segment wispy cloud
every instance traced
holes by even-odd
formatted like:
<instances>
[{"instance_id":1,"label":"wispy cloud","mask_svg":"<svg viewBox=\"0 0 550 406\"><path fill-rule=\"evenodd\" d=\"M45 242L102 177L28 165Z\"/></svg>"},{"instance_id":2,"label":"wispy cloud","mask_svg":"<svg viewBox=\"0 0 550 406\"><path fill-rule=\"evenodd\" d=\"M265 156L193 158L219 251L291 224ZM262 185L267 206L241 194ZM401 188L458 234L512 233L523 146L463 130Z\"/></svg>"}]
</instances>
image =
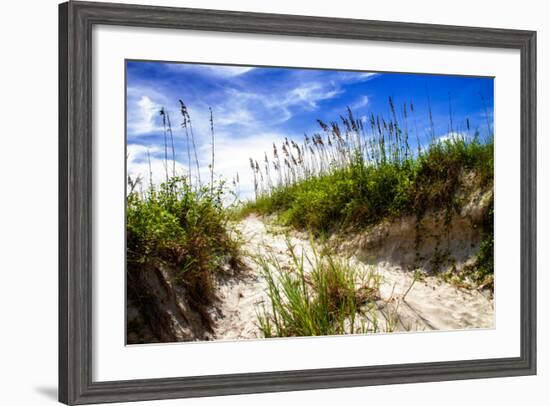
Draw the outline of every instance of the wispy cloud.
<instances>
[{"instance_id":1,"label":"wispy cloud","mask_svg":"<svg viewBox=\"0 0 550 406\"><path fill-rule=\"evenodd\" d=\"M273 83L260 68L248 67L167 63L158 65L177 78L187 78L178 85L164 76L155 80L155 85L140 80L139 84L132 83L128 91L128 137L158 134L163 129L158 112L163 105L171 113L172 123L177 122L177 111L170 111L179 98L184 98L193 114L194 124L208 121L208 116L204 112L210 107L214 110L217 126L228 129L232 127L257 127L260 121L265 131L271 126L280 125L287 122L301 112L313 112L320 109L323 103L338 99L345 94L344 86L352 82L370 80L378 75L372 73L274 69L285 77ZM255 70L261 72L243 82L245 76ZM198 86L194 93L190 90ZM208 86L208 90L200 88Z\"/></svg>"},{"instance_id":2,"label":"wispy cloud","mask_svg":"<svg viewBox=\"0 0 550 406\"><path fill-rule=\"evenodd\" d=\"M327 86L321 83L313 82L293 89L287 94L287 97L280 103L286 107L302 104L310 107L311 108L317 108L320 101L331 99L343 93L342 89Z\"/></svg>"},{"instance_id":3,"label":"wispy cloud","mask_svg":"<svg viewBox=\"0 0 550 406\"><path fill-rule=\"evenodd\" d=\"M237 124L242 125L255 125L259 119L264 125L284 123L292 118L299 109L315 110L319 108L319 103L335 98L343 94L343 90L330 83L326 84L319 82L311 81L294 86L289 86L282 90L265 89L255 92L227 89L227 103L221 102L217 112L220 117L217 122L221 125Z\"/></svg>"},{"instance_id":4,"label":"wispy cloud","mask_svg":"<svg viewBox=\"0 0 550 406\"><path fill-rule=\"evenodd\" d=\"M383 74L379 73L369 72L337 72L335 76L334 80L339 83L344 84L357 83L369 81L379 77Z\"/></svg>"},{"instance_id":5,"label":"wispy cloud","mask_svg":"<svg viewBox=\"0 0 550 406\"><path fill-rule=\"evenodd\" d=\"M373 79L381 75L380 73L368 72L360 72L362 73L357 73L356 76L359 79L357 80L362 80L364 81Z\"/></svg>"},{"instance_id":6,"label":"wispy cloud","mask_svg":"<svg viewBox=\"0 0 550 406\"><path fill-rule=\"evenodd\" d=\"M236 108L230 109L226 107L222 107L217 109L216 114L217 119L216 124L220 126L227 126L235 124L242 125L250 125L254 122L254 118L253 114L249 109L243 108Z\"/></svg>"},{"instance_id":7,"label":"wispy cloud","mask_svg":"<svg viewBox=\"0 0 550 406\"><path fill-rule=\"evenodd\" d=\"M243 75L257 68L251 67L232 66L193 64L186 64L170 63L165 65L171 70L192 72L200 75L213 76L219 78L231 78Z\"/></svg>"}]
</instances>

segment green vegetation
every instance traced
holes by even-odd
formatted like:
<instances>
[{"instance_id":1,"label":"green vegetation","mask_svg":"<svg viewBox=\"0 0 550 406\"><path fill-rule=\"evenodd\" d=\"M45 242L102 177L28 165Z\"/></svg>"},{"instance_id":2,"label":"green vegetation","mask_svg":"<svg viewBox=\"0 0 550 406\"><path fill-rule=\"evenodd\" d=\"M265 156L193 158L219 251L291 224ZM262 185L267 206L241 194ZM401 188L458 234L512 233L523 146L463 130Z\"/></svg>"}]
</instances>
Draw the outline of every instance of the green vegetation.
<instances>
[{"instance_id":1,"label":"green vegetation","mask_svg":"<svg viewBox=\"0 0 550 406\"><path fill-rule=\"evenodd\" d=\"M143 272L160 263L178 269L178 282L183 284L194 302L204 304L210 303L213 297L213 277L216 272L221 272L225 264L237 265L239 254L239 241L227 231L227 216L222 204L224 193L222 184L211 191L210 186L192 189L185 178L175 177L160 186L159 190L151 189L144 197L135 192L129 195L127 201L127 264L129 276L134 272Z\"/></svg>"},{"instance_id":2,"label":"green vegetation","mask_svg":"<svg viewBox=\"0 0 550 406\"><path fill-rule=\"evenodd\" d=\"M268 287L268 294L271 301L271 307L258 313L258 323L262 332L265 337L282 337L348 334L378 331L378 324L375 309L375 302L379 296L380 278L373 272L363 271L347 262L335 259L325 253L319 253L314 248L313 259L304 254L299 255L287 239L287 251L293 262L291 269L284 269L275 256L257 256L256 261L261 268ZM362 316L360 323L356 322L357 316Z\"/></svg>"},{"instance_id":3,"label":"green vegetation","mask_svg":"<svg viewBox=\"0 0 550 406\"><path fill-rule=\"evenodd\" d=\"M168 133L172 139L171 121L163 108L160 112L165 124L165 159L166 181L159 186L153 185L151 167L149 184L144 191L142 177L135 179L128 177L128 190L126 211L127 274L128 297L139 309L146 322L155 330L161 322L161 313L158 302L147 281L147 273L155 272L163 267L169 268L176 277L169 282L183 286L188 295L185 299L193 310L201 314L205 327L209 327L210 320L205 309L215 298L215 278L230 269L231 273L241 268L240 255L240 243L237 234L230 232L228 226L229 216L224 204L229 193L223 182L215 182L211 173L210 184L202 185L198 176L195 184L191 184L191 177L176 176L175 166L171 166L168 160ZM182 102L182 115L187 127L191 126L188 112ZM214 136L213 121L211 117L212 140ZM172 141L172 157L175 155Z\"/></svg>"},{"instance_id":4,"label":"green vegetation","mask_svg":"<svg viewBox=\"0 0 550 406\"><path fill-rule=\"evenodd\" d=\"M376 166L366 164L361 156L356 156L350 167L338 169L326 175L312 177L294 184L274 189L271 193L259 196L255 202L248 205L245 210L254 211L263 214L279 213L284 224L317 232L327 231L341 225L363 225L374 224L387 217L411 214L423 215L428 209L451 209L456 203L455 196L460 183L460 176L466 171L474 171L479 184L489 182L492 162L493 143L483 144L461 140L433 144L418 158L396 163L387 162Z\"/></svg>"}]
</instances>

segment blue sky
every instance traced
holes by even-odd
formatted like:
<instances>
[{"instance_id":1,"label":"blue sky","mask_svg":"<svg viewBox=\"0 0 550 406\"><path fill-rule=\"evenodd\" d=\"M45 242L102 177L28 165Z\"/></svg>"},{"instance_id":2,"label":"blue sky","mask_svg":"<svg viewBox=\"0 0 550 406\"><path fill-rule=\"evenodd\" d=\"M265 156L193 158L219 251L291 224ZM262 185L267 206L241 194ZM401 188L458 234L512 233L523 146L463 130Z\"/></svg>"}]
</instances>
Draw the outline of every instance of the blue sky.
<instances>
[{"instance_id":1,"label":"blue sky","mask_svg":"<svg viewBox=\"0 0 550 406\"><path fill-rule=\"evenodd\" d=\"M163 107L169 113L174 133L177 171L187 173L187 155L185 135L180 125L182 120L179 110L179 98L188 106L194 130L202 177L208 179L210 156L210 136L209 107L213 111L216 140L216 177L231 180L238 172L241 183L240 198L249 198L252 193L252 182L247 158L261 159L265 151L271 151L273 142L280 144L285 137L301 142L304 134L319 131L316 120L320 119L327 122L337 119L349 106L357 117L381 114L390 119L388 97L393 97L396 106L413 103L415 114L410 120L410 125L416 127L421 143L427 143L430 129L428 108L430 100L437 137L447 137L451 132L450 109L452 113L454 132L466 133L466 119L470 121L471 135L477 128L483 136L493 127L494 83L492 78L392 73L358 72L289 68L250 67L138 61L127 61L127 124L128 174L148 178L147 150L150 154L154 182L159 183L164 177L164 134L159 110Z\"/></svg>"}]
</instances>

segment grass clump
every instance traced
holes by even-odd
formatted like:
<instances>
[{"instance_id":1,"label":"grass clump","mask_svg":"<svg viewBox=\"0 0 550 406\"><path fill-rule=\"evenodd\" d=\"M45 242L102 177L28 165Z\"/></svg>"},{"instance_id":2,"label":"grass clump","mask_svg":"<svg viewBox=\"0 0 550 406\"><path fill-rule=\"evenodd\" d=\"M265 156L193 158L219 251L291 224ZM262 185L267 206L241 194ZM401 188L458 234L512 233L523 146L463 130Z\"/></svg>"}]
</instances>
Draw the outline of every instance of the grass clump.
<instances>
[{"instance_id":1,"label":"grass clump","mask_svg":"<svg viewBox=\"0 0 550 406\"><path fill-rule=\"evenodd\" d=\"M136 192L130 194L127 199L127 268L129 279L135 272L146 272L153 267L163 264L177 270L177 282L185 286L192 300L200 304L207 304L213 299L213 278L215 274L221 272L226 264L237 265L239 256L239 241L227 230L227 215L222 203L224 193L223 183L212 189L208 186L197 188L191 188L186 177L172 177L157 190L152 186L148 192L142 195Z\"/></svg>"},{"instance_id":2,"label":"grass clump","mask_svg":"<svg viewBox=\"0 0 550 406\"><path fill-rule=\"evenodd\" d=\"M372 309L377 298L380 281L377 275L372 272L363 272L342 260L337 260L326 254L320 254L314 249L313 259L305 255L298 255L292 245L287 240L287 249L292 261L290 268L282 265L274 255L257 257L256 261L261 268L267 284L271 307L258 313L258 323L261 331L266 338L275 337L314 336L326 335L351 334L366 331L365 322L356 323L356 317Z\"/></svg>"}]
</instances>

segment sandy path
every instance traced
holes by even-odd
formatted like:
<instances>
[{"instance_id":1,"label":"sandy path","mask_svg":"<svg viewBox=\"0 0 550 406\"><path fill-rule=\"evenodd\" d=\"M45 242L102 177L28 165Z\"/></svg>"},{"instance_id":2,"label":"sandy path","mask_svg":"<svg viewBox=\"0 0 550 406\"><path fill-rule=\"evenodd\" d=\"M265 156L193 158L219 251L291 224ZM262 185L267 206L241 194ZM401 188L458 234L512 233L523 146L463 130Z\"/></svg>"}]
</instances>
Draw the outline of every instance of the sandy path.
<instances>
[{"instance_id":1,"label":"sandy path","mask_svg":"<svg viewBox=\"0 0 550 406\"><path fill-rule=\"evenodd\" d=\"M443 330L477 328L492 328L494 324L493 299L478 291L462 289L449 284L434 276L426 276L422 280L416 281L410 290L413 279L412 273L387 263L379 263L373 268L368 268L381 276L382 280L380 291L381 299L378 303L380 319L388 318L397 322L394 330ZM265 223L257 216L249 216L236 225L244 240L245 261L250 269L243 274L220 282L218 292L221 302L214 317L216 322L214 334L215 339L237 339L262 337L256 322L256 314L264 305L268 308L270 303L266 291L266 286L259 269L251 257L260 254L273 254L284 268L292 262L287 253L285 235L274 227ZM312 257L312 249L306 234L293 233L290 240L298 255L304 254ZM348 259L360 267L367 267L352 257Z\"/></svg>"},{"instance_id":2,"label":"sandy path","mask_svg":"<svg viewBox=\"0 0 550 406\"><path fill-rule=\"evenodd\" d=\"M426 276L422 280L416 281L404 299L405 294L413 282L413 276L410 272L389 264L379 263L376 270L384 278L380 289L382 299L388 302L386 311L398 313L399 325L398 330L450 330L476 328L494 328L494 311L492 298L479 291L459 288L443 281L435 276Z\"/></svg>"},{"instance_id":3,"label":"sandy path","mask_svg":"<svg viewBox=\"0 0 550 406\"><path fill-rule=\"evenodd\" d=\"M261 337L260 331L256 323L258 310L262 310L262 306L270 307L270 302L266 290L267 286L261 275L260 269L251 257L259 254L266 255L273 254L284 265L292 262L286 253L287 246L284 234L277 233L275 229L265 224L261 219L255 216L249 216L237 224L236 228L244 240L243 250L245 254L244 261L249 269L242 274L220 282L218 289L218 295L222 302L215 315L216 325L214 333L215 339L228 339L257 338ZM301 253L302 249L311 254L311 246L306 239L291 237L291 243L296 246L297 253Z\"/></svg>"}]
</instances>

